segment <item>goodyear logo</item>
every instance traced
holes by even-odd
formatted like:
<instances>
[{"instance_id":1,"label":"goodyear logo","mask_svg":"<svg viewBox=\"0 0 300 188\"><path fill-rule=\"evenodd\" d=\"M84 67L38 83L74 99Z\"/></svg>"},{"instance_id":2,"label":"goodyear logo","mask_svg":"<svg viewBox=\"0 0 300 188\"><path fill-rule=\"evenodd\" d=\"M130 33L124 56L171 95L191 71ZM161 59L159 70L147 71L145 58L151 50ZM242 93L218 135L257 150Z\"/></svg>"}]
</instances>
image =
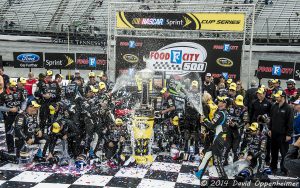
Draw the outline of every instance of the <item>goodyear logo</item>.
<instances>
[{"instance_id":1,"label":"goodyear logo","mask_svg":"<svg viewBox=\"0 0 300 188\"><path fill-rule=\"evenodd\" d=\"M223 67L232 67L233 65L233 61L227 58L218 58L216 61L217 64Z\"/></svg>"}]
</instances>

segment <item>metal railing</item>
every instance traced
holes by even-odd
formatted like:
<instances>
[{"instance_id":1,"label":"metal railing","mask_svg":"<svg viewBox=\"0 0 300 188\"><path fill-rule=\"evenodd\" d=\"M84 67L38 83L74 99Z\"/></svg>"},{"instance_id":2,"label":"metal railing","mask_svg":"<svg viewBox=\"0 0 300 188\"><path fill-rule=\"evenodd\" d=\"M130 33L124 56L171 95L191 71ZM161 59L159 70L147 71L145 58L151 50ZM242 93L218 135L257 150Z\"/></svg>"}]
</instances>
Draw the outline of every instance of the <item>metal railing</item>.
<instances>
[{"instance_id":1,"label":"metal railing","mask_svg":"<svg viewBox=\"0 0 300 188\"><path fill-rule=\"evenodd\" d=\"M254 37L257 38L262 38L267 39L268 43L270 39L287 39L291 40L296 39L300 39L300 17L296 17L294 18L270 18L260 19L256 20L254 33Z\"/></svg>"}]
</instances>

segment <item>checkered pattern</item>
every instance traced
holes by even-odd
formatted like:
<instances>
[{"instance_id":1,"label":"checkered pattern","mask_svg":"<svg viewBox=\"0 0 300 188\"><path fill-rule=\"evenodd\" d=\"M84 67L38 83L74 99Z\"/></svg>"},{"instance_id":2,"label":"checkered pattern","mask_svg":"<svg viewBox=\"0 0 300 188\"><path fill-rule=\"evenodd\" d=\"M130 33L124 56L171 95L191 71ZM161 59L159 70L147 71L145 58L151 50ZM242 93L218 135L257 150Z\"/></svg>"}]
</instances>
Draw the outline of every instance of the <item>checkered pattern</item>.
<instances>
[{"instance_id":1,"label":"checkered pattern","mask_svg":"<svg viewBox=\"0 0 300 188\"><path fill-rule=\"evenodd\" d=\"M154 70L161 71L181 71L182 69L181 64L171 64L168 62L156 62L152 65Z\"/></svg>"},{"instance_id":2,"label":"checkered pattern","mask_svg":"<svg viewBox=\"0 0 300 188\"><path fill-rule=\"evenodd\" d=\"M66 172L58 171L60 172L52 172L50 168L44 166L44 171L34 165L25 168L18 165L5 163L0 166L0 186L3 187L53 187L57 188L74 187L106 187L104 186L113 187L139 187L143 188L150 187L162 187L166 188L171 187L200 187L200 181L191 173L199 164L195 163L177 162L170 163L172 161L164 156L157 156L153 164L147 167L123 167L116 169L110 169L99 166L88 170L79 171L78 173Z\"/></svg>"}]
</instances>

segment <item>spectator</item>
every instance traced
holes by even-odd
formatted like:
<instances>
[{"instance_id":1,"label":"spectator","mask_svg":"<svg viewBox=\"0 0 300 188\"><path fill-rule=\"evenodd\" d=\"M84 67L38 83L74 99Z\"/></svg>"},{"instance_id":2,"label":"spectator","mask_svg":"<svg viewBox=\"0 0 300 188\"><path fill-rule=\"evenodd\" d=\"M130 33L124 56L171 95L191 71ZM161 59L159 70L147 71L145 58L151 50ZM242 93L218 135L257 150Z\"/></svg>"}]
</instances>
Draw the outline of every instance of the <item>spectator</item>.
<instances>
[{"instance_id":1,"label":"spectator","mask_svg":"<svg viewBox=\"0 0 300 188\"><path fill-rule=\"evenodd\" d=\"M26 80L25 89L27 90L28 94L28 101L30 101L34 99L32 88L33 88L33 84L36 84L37 82L38 81L34 78L34 74L31 72L29 72L28 75L28 79Z\"/></svg>"},{"instance_id":2,"label":"spectator","mask_svg":"<svg viewBox=\"0 0 300 188\"><path fill-rule=\"evenodd\" d=\"M229 89L230 85L233 81L232 79L227 79L226 83L224 84L226 84L226 88Z\"/></svg>"},{"instance_id":3,"label":"spectator","mask_svg":"<svg viewBox=\"0 0 300 188\"><path fill-rule=\"evenodd\" d=\"M256 99L256 94L258 87L257 89L257 84L255 80L252 80L250 84L251 88L246 91L245 98L245 105L248 109L250 107L252 102Z\"/></svg>"},{"instance_id":4,"label":"spectator","mask_svg":"<svg viewBox=\"0 0 300 188\"><path fill-rule=\"evenodd\" d=\"M293 131L293 121L294 117L293 110L286 102L286 95L284 92L280 90L274 96L276 100L276 103L272 106L270 114L269 132L268 133L271 138L271 166L272 172L276 173L277 169L278 159L278 152L280 151L282 159L281 158L280 166L281 170L280 175L286 175L287 171L284 166L283 163L284 158L288 150L289 142L291 138Z\"/></svg>"},{"instance_id":5,"label":"spectator","mask_svg":"<svg viewBox=\"0 0 300 188\"><path fill-rule=\"evenodd\" d=\"M220 89L220 85L222 85L221 88L224 84L223 90L224 89L226 84L225 81L226 81L224 76L223 75L219 77L219 82L217 87L218 91Z\"/></svg>"},{"instance_id":6,"label":"spectator","mask_svg":"<svg viewBox=\"0 0 300 188\"><path fill-rule=\"evenodd\" d=\"M271 101L272 99L272 93L273 95L272 91L274 87L273 83L273 79L269 79L268 82L268 88L266 90L266 98Z\"/></svg>"},{"instance_id":7,"label":"spectator","mask_svg":"<svg viewBox=\"0 0 300 188\"><path fill-rule=\"evenodd\" d=\"M289 79L286 83L287 85L287 89L286 87L285 92L287 96L287 98L289 103L292 102L296 101L295 100L295 96L297 95L297 89L295 88L296 82L294 79Z\"/></svg>"},{"instance_id":8,"label":"spectator","mask_svg":"<svg viewBox=\"0 0 300 188\"><path fill-rule=\"evenodd\" d=\"M207 73L205 77L205 80L202 87L203 89L203 94L205 91L211 95L214 100L216 97L216 87L214 83L212 82L211 81L211 77L212 77L211 73Z\"/></svg>"},{"instance_id":9,"label":"spectator","mask_svg":"<svg viewBox=\"0 0 300 188\"><path fill-rule=\"evenodd\" d=\"M0 95L4 90L4 81L2 76L0 74ZM4 121L3 117L3 113L1 110L0 115L0 123L3 123Z\"/></svg>"},{"instance_id":10,"label":"spectator","mask_svg":"<svg viewBox=\"0 0 300 188\"><path fill-rule=\"evenodd\" d=\"M5 86L4 81L4 80L2 76L0 74L0 95L2 93L4 89L4 84Z\"/></svg>"},{"instance_id":11,"label":"spectator","mask_svg":"<svg viewBox=\"0 0 300 188\"><path fill-rule=\"evenodd\" d=\"M82 86L84 84L84 80L81 76L79 70L75 70L75 75L74 80L81 80Z\"/></svg>"},{"instance_id":12,"label":"spectator","mask_svg":"<svg viewBox=\"0 0 300 188\"><path fill-rule=\"evenodd\" d=\"M246 93L242 85L242 83L240 80L236 82L237 88L237 95L243 95L241 96L245 97L245 93Z\"/></svg>"},{"instance_id":13,"label":"spectator","mask_svg":"<svg viewBox=\"0 0 300 188\"><path fill-rule=\"evenodd\" d=\"M295 115L293 127L295 138L294 136L294 140L298 140L298 138L300 138L300 101L299 99L297 100L293 103L294 105ZM299 136L295 136L298 135L299 135Z\"/></svg>"},{"instance_id":14,"label":"spectator","mask_svg":"<svg viewBox=\"0 0 300 188\"><path fill-rule=\"evenodd\" d=\"M56 74L55 77L55 83L56 81L61 88L62 86L62 82L63 76L60 74Z\"/></svg>"},{"instance_id":15,"label":"spectator","mask_svg":"<svg viewBox=\"0 0 300 188\"><path fill-rule=\"evenodd\" d=\"M300 176L300 159L298 153L299 155L300 142L300 138L298 138L296 142L292 145L290 147L284 159L284 165L287 170L288 168L288 172L289 176L297 177L298 179Z\"/></svg>"},{"instance_id":16,"label":"spectator","mask_svg":"<svg viewBox=\"0 0 300 188\"><path fill-rule=\"evenodd\" d=\"M2 67L0 67L0 74L3 78L4 82L4 88L6 91L7 86L9 83L10 77L8 75L4 74L4 68Z\"/></svg>"},{"instance_id":17,"label":"spectator","mask_svg":"<svg viewBox=\"0 0 300 188\"><path fill-rule=\"evenodd\" d=\"M280 86L281 81L277 79L274 79L272 80L273 86L272 94L276 94L279 90L283 90L282 89Z\"/></svg>"}]
</instances>

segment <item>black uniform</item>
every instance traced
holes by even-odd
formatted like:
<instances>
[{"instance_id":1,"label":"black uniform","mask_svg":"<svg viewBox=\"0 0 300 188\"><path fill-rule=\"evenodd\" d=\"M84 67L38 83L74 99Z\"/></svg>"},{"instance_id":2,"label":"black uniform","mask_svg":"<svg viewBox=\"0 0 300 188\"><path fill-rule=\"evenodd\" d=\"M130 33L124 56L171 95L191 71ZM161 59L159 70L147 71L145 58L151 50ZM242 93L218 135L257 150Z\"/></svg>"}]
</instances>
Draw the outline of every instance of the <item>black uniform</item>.
<instances>
[{"instance_id":1,"label":"black uniform","mask_svg":"<svg viewBox=\"0 0 300 188\"><path fill-rule=\"evenodd\" d=\"M212 144L206 153L200 165L200 169L196 174L196 176L200 179L201 179L205 171L207 164L208 163L210 158L206 157L210 153L208 152L212 152L212 156L214 160L214 164L216 167L218 174L220 178L227 178L227 176L224 169L222 164L222 160L224 148L226 148L228 144L226 139L227 135L227 126L226 126L228 115L227 111L225 109L223 110L218 110L214 115L214 117L210 123L210 121L206 119L203 124L206 128L215 132L215 134L214 139Z\"/></svg>"},{"instance_id":2,"label":"black uniform","mask_svg":"<svg viewBox=\"0 0 300 188\"><path fill-rule=\"evenodd\" d=\"M246 153L246 152L253 157L250 164L250 166L253 170L257 165L257 161L259 164L258 169L257 167L258 172L263 169L264 165L264 163L266 148L267 136L262 133L258 133L254 135L253 135L249 132L247 132L242 143L241 148L242 153Z\"/></svg>"},{"instance_id":3,"label":"black uniform","mask_svg":"<svg viewBox=\"0 0 300 188\"><path fill-rule=\"evenodd\" d=\"M58 83L55 81L48 82L44 81L40 81L37 86L38 88L35 94L35 95L41 99L40 118L40 126L42 130L43 130L45 134L47 129L46 125L48 124L49 111L49 107L50 105L60 101L61 97L61 89ZM47 94L48 93L52 96L48 99L44 98L43 95L43 94Z\"/></svg>"},{"instance_id":4,"label":"black uniform","mask_svg":"<svg viewBox=\"0 0 300 188\"><path fill-rule=\"evenodd\" d=\"M272 170L276 170L277 168L278 156L278 151L280 151L282 158L280 165L283 172L287 172L283 165L284 158L288 150L288 146L289 146L288 142L286 142L286 136L292 136L293 132L293 111L291 107L285 102L280 108L278 103L274 104L271 109L270 119L269 130L271 130L271 159L272 157L271 166Z\"/></svg>"},{"instance_id":5,"label":"black uniform","mask_svg":"<svg viewBox=\"0 0 300 188\"><path fill-rule=\"evenodd\" d=\"M15 88L14 90L13 90L9 88L7 90L0 94L0 103L6 105L7 108L11 108L16 107L20 110L22 107L23 109L21 110L25 110L26 104L24 104L25 100L23 94ZM18 113L10 112L6 112L8 113L4 113L4 119L6 136L6 140L8 151L9 152L14 152L14 141L12 133L13 131L13 124Z\"/></svg>"},{"instance_id":6,"label":"black uniform","mask_svg":"<svg viewBox=\"0 0 300 188\"><path fill-rule=\"evenodd\" d=\"M246 110L244 106L231 105L228 109L229 118L228 119L228 125L227 140L229 145L226 151L225 156L225 162L228 158L228 154L231 149L234 155L234 159L232 160L237 161L238 159L238 152L241 135L240 126L243 125L246 114Z\"/></svg>"},{"instance_id":7,"label":"black uniform","mask_svg":"<svg viewBox=\"0 0 300 188\"><path fill-rule=\"evenodd\" d=\"M257 99L254 101L249 109L250 122L257 122L257 119L259 115L262 115L267 114L269 117L271 108L272 105L271 102L269 102L265 97L264 100L260 102L259 99Z\"/></svg>"},{"instance_id":8,"label":"black uniform","mask_svg":"<svg viewBox=\"0 0 300 188\"><path fill-rule=\"evenodd\" d=\"M176 109L174 96L170 95L167 99L163 99L162 104L162 106L163 110L167 109L171 107L175 107L175 110L172 111L167 113L168 114L164 114L164 117L167 118L174 117L176 113L175 112Z\"/></svg>"},{"instance_id":9,"label":"black uniform","mask_svg":"<svg viewBox=\"0 0 300 188\"><path fill-rule=\"evenodd\" d=\"M253 102L249 109L249 113L250 123L259 121L258 120L258 117L266 114L269 118L272 105L270 101L265 98L264 99L261 103L258 98ZM271 142L271 140L269 136L267 136L267 144L266 159L265 159L268 164L270 161ZM262 131L263 127L260 123L260 131Z\"/></svg>"},{"instance_id":10,"label":"black uniform","mask_svg":"<svg viewBox=\"0 0 300 188\"><path fill-rule=\"evenodd\" d=\"M34 140L36 144L38 140L33 138L35 138L36 133L40 130L37 120L37 116L32 116L25 112L24 112L16 116L15 123L15 128L16 150L17 148L16 154L19 158L20 152L20 151L26 142L30 139L35 139Z\"/></svg>"}]
</instances>

